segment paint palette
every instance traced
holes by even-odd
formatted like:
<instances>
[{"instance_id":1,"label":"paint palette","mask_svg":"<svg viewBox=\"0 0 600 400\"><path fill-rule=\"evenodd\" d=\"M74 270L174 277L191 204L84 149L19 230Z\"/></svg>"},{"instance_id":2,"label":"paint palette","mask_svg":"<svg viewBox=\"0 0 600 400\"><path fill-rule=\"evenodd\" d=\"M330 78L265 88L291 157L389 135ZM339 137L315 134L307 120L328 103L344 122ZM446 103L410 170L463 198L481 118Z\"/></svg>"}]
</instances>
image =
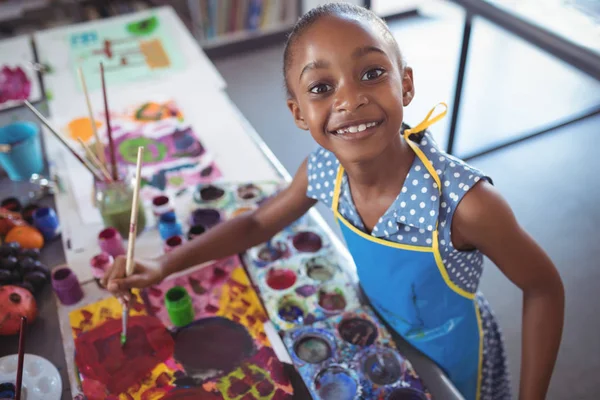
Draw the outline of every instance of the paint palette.
<instances>
[{"instance_id":1,"label":"paint palette","mask_svg":"<svg viewBox=\"0 0 600 400\"><path fill-rule=\"evenodd\" d=\"M195 210L203 210L210 209L219 211L223 219L229 219L255 209L265 200L279 191L283 185L279 182L273 181L266 181L262 182L247 182L243 183L223 182L197 185L193 194L192 213L191 219L193 219Z\"/></svg>"},{"instance_id":2,"label":"paint palette","mask_svg":"<svg viewBox=\"0 0 600 400\"><path fill-rule=\"evenodd\" d=\"M281 363L278 359L265 332L263 322L267 320L266 314L238 258L231 257L193 270L165 281L136 295L130 310L127 343L121 347L119 341L121 329L121 307L115 299L110 298L71 312L70 317L76 348L76 363L80 372L82 392L90 398L105 398L107 394L126 394L133 399L157 398L166 399L194 398L211 399L257 399L284 400L292 397L293 389ZM174 328L164 305L165 293L176 286L184 287L190 296L195 314L195 320L187 325Z\"/></svg>"},{"instance_id":3,"label":"paint palette","mask_svg":"<svg viewBox=\"0 0 600 400\"><path fill-rule=\"evenodd\" d=\"M409 361L399 354L390 335L370 309L364 307L315 323L311 326L291 330L284 333L284 342L293 362L314 398L325 400L390 399L403 399L426 400L431 398Z\"/></svg>"},{"instance_id":4,"label":"paint palette","mask_svg":"<svg viewBox=\"0 0 600 400\"><path fill-rule=\"evenodd\" d=\"M287 330L328 318L359 306L359 301L354 286L346 272L341 259L334 250L330 241L324 233L316 228L303 225L296 225L285 230L274 236L270 241L249 250L245 259L250 274L261 295L272 322L280 330Z\"/></svg>"},{"instance_id":5,"label":"paint palette","mask_svg":"<svg viewBox=\"0 0 600 400\"><path fill-rule=\"evenodd\" d=\"M25 354L23 362L22 389L22 398L29 400L60 400L62 393L62 383L60 375L55 366L49 361L39 356L31 354ZM0 394L5 393L10 393L7 387L16 384L16 379L18 363L18 355L14 354L0 358Z\"/></svg>"}]
</instances>

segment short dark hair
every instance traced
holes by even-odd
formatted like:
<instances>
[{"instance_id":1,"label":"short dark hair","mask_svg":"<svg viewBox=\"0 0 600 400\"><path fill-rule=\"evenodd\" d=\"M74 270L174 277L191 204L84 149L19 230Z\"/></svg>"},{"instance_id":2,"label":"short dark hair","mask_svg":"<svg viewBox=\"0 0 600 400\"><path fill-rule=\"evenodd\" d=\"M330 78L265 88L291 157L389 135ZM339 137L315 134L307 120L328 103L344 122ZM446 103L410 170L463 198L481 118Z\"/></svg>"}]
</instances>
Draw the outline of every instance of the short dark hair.
<instances>
[{"instance_id":1,"label":"short dark hair","mask_svg":"<svg viewBox=\"0 0 600 400\"><path fill-rule=\"evenodd\" d=\"M403 67L403 62L401 52L397 43L385 22L373 12L363 7L348 3L342 2L333 2L313 8L303 15L297 22L293 28L287 39L284 50L283 65L283 74L285 87L288 97L292 97L292 94L287 83L287 72L291 64L293 52L292 49L295 43L307 29L323 17L330 16L345 16L350 17L376 25L382 32L386 40L389 40L395 46L401 68Z\"/></svg>"}]
</instances>

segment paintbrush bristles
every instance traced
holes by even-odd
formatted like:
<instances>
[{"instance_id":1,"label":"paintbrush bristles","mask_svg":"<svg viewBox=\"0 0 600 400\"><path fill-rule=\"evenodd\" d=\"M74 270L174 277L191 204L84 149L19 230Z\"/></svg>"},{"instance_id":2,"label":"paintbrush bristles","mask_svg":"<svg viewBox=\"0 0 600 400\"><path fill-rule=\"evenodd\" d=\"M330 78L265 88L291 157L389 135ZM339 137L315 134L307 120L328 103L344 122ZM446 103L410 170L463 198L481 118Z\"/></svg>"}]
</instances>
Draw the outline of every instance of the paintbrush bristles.
<instances>
[{"instance_id":1,"label":"paintbrush bristles","mask_svg":"<svg viewBox=\"0 0 600 400\"><path fill-rule=\"evenodd\" d=\"M84 149L92 164L101 171L105 178L108 182L112 182L112 178L109 173L101 162L92 151L89 146L86 145L81 138L77 138L78 141L82 147Z\"/></svg>"},{"instance_id":2,"label":"paintbrush bristles","mask_svg":"<svg viewBox=\"0 0 600 400\"><path fill-rule=\"evenodd\" d=\"M36 116L41 123L67 148L88 171L99 181L103 181L104 179L95 169L90 166L88 162L75 151L63 137L35 107L25 99L24 103Z\"/></svg>"},{"instance_id":3,"label":"paintbrush bristles","mask_svg":"<svg viewBox=\"0 0 600 400\"><path fill-rule=\"evenodd\" d=\"M81 82L88 111L88 113L93 133L96 142L95 146L96 154L102 166L104 166L106 162L104 151L104 147L101 141L100 141L95 120L94 117L88 92L85 77L82 69L80 65L78 68L78 72Z\"/></svg>"}]
</instances>

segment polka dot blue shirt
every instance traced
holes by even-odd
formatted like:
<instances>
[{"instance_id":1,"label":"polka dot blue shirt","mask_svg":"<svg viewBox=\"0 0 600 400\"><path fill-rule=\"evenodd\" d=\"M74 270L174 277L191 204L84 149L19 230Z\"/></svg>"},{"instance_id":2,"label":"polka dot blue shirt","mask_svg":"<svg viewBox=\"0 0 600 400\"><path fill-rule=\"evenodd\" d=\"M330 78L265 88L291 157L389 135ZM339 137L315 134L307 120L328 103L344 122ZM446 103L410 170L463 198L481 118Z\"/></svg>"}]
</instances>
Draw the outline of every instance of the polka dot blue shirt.
<instances>
[{"instance_id":1,"label":"polka dot blue shirt","mask_svg":"<svg viewBox=\"0 0 600 400\"><path fill-rule=\"evenodd\" d=\"M439 177L442 186L440 195L437 184L419 158L415 157L400 193L372 230L372 236L398 243L420 246L430 246L432 242L432 233L438 221L439 247L444 265L452 282L462 289L470 293L476 293L482 271L483 257L479 251L461 251L454 248L451 238L451 226L454 213L458 205L466 193L482 178L489 180L483 173L441 150L429 133L425 131L415 142L430 161ZM308 180L307 196L321 201L331 208L339 163L334 154L323 148L319 147L309 155L307 166ZM342 178L338 209L339 213L349 222L362 232L366 230L353 202L346 174Z\"/></svg>"}]
</instances>

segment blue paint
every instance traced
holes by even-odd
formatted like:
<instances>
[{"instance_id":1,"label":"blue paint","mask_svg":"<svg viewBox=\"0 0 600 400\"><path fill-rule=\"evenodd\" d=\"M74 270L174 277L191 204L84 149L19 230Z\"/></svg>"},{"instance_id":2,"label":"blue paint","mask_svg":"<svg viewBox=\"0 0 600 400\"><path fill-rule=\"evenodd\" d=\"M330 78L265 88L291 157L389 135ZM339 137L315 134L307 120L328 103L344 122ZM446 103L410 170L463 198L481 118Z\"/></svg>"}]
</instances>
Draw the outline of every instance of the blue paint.
<instances>
[{"instance_id":1,"label":"blue paint","mask_svg":"<svg viewBox=\"0 0 600 400\"><path fill-rule=\"evenodd\" d=\"M40 232L43 236L46 241L50 240L56 237L59 233L59 223L58 218L55 212L52 208L46 207L38 208L33 214L33 219L34 225Z\"/></svg>"},{"instance_id":2,"label":"blue paint","mask_svg":"<svg viewBox=\"0 0 600 400\"><path fill-rule=\"evenodd\" d=\"M10 382L6 382L4 383L0 383L0 399L11 399L15 398L16 394L16 388L14 384Z\"/></svg>"},{"instance_id":3,"label":"blue paint","mask_svg":"<svg viewBox=\"0 0 600 400\"><path fill-rule=\"evenodd\" d=\"M43 157L39 135L39 127L35 124L31 122L17 122L1 127L0 128L0 145L6 145L10 146L9 152L0 152L0 163L10 179L14 181L18 181L29 180L32 174L41 174L44 168Z\"/></svg>"},{"instance_id":4,"label":"blue paint","mask_svg":"<svg viewBox=\"0 0 600 400\"><path fill-rule=\"evenodd\" d=\"M335 366L334 367L330 367L320 372L315 381L315 387L320 398L324 400L351 400L355 398L358 390L358 384L343 368Z\"/></svg>"},{"instance_id":5,"label":"blue paint","mask_svg":"<svg viewBox=\"0 0 600 400\"><path fill-rule=\"evenodd\" d=\"M178 221L174 212L169 212L160 216L158 227L161 238L165 240L173 236L182 236L183 234L181 223Z\"/></svg>"},{"instance_id":6,"label":"blue paint","mask_svg":"<svg viewBox=\"0 0 600 400\"><path fill-rule=\"evenodd\" d=\"M289 322L298 323L302 322L304 316L304 312L299 306L292 304L285 304L280 307L279 312L279 316L284 320Z\"/></svg>"}]
</instances>

